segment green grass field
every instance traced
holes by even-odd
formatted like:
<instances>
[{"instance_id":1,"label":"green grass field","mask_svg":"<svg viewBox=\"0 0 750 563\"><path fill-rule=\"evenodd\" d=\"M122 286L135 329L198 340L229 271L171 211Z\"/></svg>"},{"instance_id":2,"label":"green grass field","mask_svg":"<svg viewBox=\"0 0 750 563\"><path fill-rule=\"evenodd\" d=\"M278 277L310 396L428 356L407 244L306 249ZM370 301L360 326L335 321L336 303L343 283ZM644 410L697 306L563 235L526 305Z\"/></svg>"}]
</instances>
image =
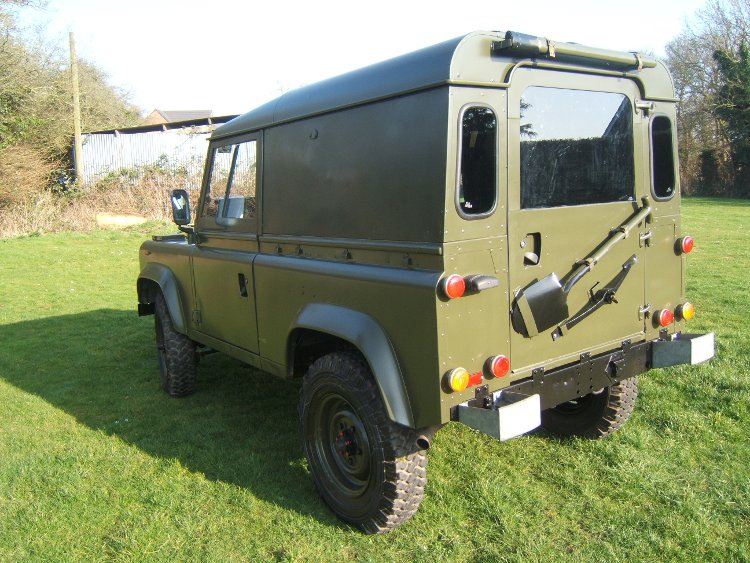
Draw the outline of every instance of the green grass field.
<instances>
[{"instance_id":1,"label":"green grass field","mask_svg":"<svg viewBox=\"0 0 750 563\"><path fill-rule=\"evenodd\" d=\"M750 282L750 201L688 200L684 207L684 230L696 236L696 248L689 258L688 293L699 311L690 329L717 332L717 357L707 365L656 370L641 378L638 408L624 429L605 441L558 441L536 434L501 443L454 423L439 431L430 452L429 481L421 510L406 526L386 536L365 536L338 521L315 494L298 444L296 410L298 382L281 381L218 354L207 356L200 365L198 393L180 401L159 392L152 317L139 318L135 312L138 245L149 233L141 232L48 235L0 241L0 561L128 560L297 561L750 561Z\"/></svg>"}]
</instances>

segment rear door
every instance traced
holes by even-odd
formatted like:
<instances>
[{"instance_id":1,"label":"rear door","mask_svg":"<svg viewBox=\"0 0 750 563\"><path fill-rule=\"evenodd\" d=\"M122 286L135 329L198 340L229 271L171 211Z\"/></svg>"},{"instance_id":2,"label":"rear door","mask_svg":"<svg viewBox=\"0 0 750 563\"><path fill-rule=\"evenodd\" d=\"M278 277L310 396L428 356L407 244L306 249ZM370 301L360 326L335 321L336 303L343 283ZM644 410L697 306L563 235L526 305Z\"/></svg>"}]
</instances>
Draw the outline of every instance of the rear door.
<instances>
[{"instance_id":1,"label":"rear door","mask_svg":"<svg viewBox=\"0 0 750 563\"><path fill-rule=\"evenodd\" d=\"M509 127L508 132L509 171L508 226L510 306L513 311L511 333L512 366L516 374L543 365L548 368L578 360L583 353L595 354L621 345L622 341L643 339L644 321L639 311L644 303L645 259L640 233L645 231L645 221L636 225L627 237L617 243L569 290L566 286L581 263L601 247L617 229L638 214L648 190L641 163L644 146L642 119L635 107L638 90L630 80L539 70L522 70L515 74L508 98ZM549 315L553 323L540 322L539 332L518 322L532 302L537 317ZM552 290L552 301L534 302L536 289ZM606 302L590 311L608 288L615 288ZM559 316L559 305L568 308L564 319Z\"/></svg>"}]
</instances>

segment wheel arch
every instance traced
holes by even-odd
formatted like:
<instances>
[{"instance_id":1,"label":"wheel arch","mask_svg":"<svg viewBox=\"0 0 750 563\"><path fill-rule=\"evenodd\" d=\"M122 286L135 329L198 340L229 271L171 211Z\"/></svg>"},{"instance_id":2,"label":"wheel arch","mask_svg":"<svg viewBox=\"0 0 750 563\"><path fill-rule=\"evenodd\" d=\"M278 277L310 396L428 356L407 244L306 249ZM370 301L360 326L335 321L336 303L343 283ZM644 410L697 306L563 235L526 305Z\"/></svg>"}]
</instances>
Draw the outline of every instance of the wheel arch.
<instances>
[{"instance_id":1,"label":"wheel arch","mask_svg":"<svg viewBox=\"0 0 750 563\"><path fill-rule=\"evenodd\" d=\"M289 370L294 371L300 340L317 334L329 339L328 343L334 347L338 343L345 343L359 351L369 366L382 399L388 416L392 421L414 429L414 420L409 399L403 380L401 370L391 343L385 331L377 321L367 314L336 305L321 303L312 303L302 308L292 326L287 343L287 354Z\"/></svg>"},{"instance_id":2,"label":"wheel arch","mask_svg":"<svg viewBox=\"0 0 750 563\"><path fill-rule=\"evenodd\" d=\"M187 334L187 325L185 321L184 307L181 300L175 275L168 267L157 263L148 263L140 273L137 282L137 289L140 315L154 314L155 291L162 291L175 330L183 334Z\"/></svg>"}]
</instances>

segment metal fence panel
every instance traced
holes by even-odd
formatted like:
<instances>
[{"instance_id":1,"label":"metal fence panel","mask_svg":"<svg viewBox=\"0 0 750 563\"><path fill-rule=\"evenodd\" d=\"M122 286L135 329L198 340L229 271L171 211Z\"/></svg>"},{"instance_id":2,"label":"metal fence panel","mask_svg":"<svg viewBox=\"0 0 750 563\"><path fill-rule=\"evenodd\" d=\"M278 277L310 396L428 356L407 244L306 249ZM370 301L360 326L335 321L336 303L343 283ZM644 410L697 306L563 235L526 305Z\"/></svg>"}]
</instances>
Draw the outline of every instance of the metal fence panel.
<instances>
[{"instance_id":1,"label":"metal fence panel","mask_svg":"<svg viewBox=\"0 0 750 563\"><path fill-rule=\"evenodd\" d=\"M191 175L201 175L205 161L209 131L197 131L190 129L125 133L118 131L99 132L86 134L83 141L83 177L87 184L94 183L109 174L124 171L138 171L151 166L157 166L161 169L176 172L185 172Z\"/></svg>"}]
</instances>

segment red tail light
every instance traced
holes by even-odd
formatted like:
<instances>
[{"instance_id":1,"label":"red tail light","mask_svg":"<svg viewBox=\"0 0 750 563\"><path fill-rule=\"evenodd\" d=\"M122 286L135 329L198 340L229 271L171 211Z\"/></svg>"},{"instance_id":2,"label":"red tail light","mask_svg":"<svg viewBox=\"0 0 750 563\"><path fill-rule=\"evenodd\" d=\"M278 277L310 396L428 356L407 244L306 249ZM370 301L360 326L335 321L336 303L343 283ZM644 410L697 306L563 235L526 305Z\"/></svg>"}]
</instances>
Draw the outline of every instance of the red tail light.
<instances>
[{"instance_id":1,"label":"red tail light","mask_svg":"<svg viewBox=\"0 0 750 563\"><path fill-rule=\"evenodd\" d=\"M510 367L510 361L506 356L502 355L498 355L487 359L487 365L488 371L495 377L501 377L506 376L508 372Z\"/></svg>"},{"instance_id":2,"label":"red tail light","mask_svg":"<svg viewBox=\"0 0 750 563\"><path fill-rule=\"evenodd\" d=\"M663 327L667 327L672 324L674 320L674 316L671 310L667 309L663 309L658 311L654 317L659 326Z\"/></svg>"},{"instance_id":3,"label":"red tail light","mask_svg":"<svg viewBox=\"0 0 750 563\"><path fill-rule=\"evenodd\" d=\"M441 281L442 292L450 299L460 298L464 295L466 288L466 283L463 277L457 274L453 274Z\"/></svg>"},{"instance_id":4,"label":"red tail light","mask_svg":"<svg viewBox=\"0 0 750 563\"><path fill-rule=\"evenodd\" d=\"M688 235L684 236L677 240L677 248L680 254L686 254L690 253L693 249L694 245L694 238Z\"/></svg>"}]
</instances>

